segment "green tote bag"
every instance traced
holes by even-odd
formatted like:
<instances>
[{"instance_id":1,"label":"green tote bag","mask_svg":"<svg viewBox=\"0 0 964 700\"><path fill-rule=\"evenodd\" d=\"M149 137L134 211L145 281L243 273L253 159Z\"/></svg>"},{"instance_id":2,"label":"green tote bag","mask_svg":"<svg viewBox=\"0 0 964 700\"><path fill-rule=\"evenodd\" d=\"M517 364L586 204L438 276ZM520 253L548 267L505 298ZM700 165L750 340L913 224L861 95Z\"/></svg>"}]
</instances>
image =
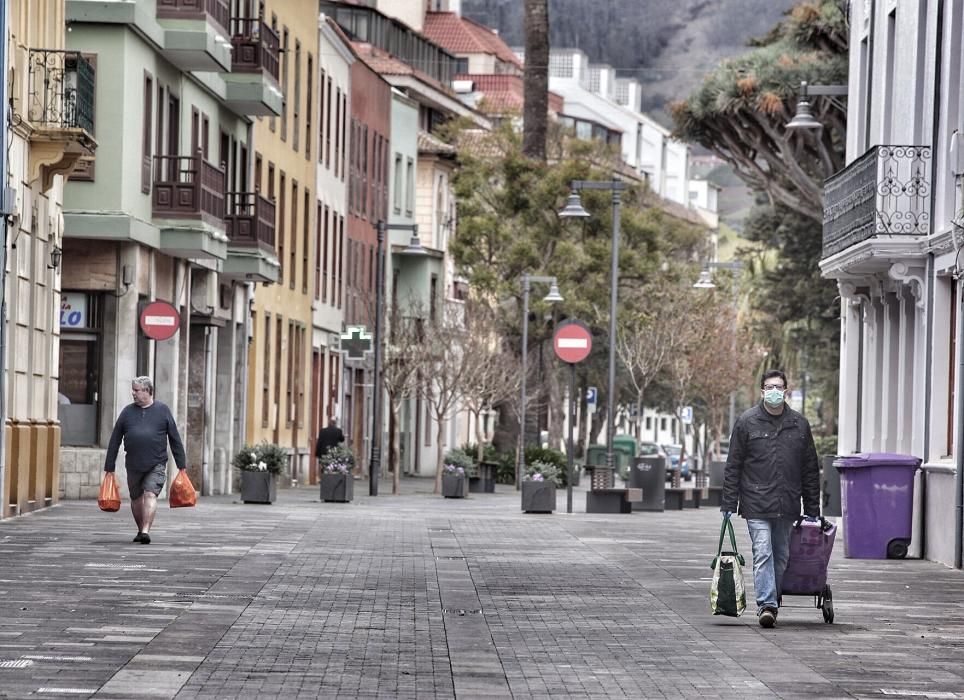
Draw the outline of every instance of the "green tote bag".
<instances>
[{"instance_id":1,"label":"green tote bag","mask_svg":"<svg viewBox=\"0 0 964 700\"><path fill-rule=\"evenodd\" d=\"M732 524L729 518L724 518L721 528L717 555L712 562L713 575L710 593L710 605L712 614L739 617L746 609L746 595L743 578L742 567L745 563L743 556L738 553ZM724 551L724 542L728 532L731 550Z\"/></svg>"}]
</instances>

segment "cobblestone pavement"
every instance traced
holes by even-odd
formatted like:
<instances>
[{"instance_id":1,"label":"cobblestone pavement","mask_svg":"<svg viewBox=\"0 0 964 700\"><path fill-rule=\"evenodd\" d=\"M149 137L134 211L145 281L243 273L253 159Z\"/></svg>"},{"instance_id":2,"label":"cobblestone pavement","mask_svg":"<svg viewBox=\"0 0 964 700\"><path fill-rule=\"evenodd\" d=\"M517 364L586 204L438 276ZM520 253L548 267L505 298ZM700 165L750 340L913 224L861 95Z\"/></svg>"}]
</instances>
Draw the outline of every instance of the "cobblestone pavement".
<instances>
[{"instance_id":1,"label":"cobblestone pavement","mask_svg":"<svg viewBox=\"0 0 964 700\"><path fill-rule=\"evenodd\" d=\"M197 509L159 510L150 546L131 544L135 530L126 504L120 513L101 513L93 502L71 502L25 517L0 522L0 697L197 698L472 698L477 697L964 698L964 573L931 562L846 560L839 538L831 567L836 622L828 626L810 598L791 597L774 630L760 629L752 613L738 619L715 618L708 613L708 590L720 516L715 509L620 515L565 513L565 491L559 491L560 510L551 515L521 514L519 495L509 487L459 500L433 496L427 480L407 480L399 497L384 482L376 499L360 481L352 504L321 503L314 488L282 490L273 506L242 504L235 497L204 497ZM742 520L737 529L742 549L750 553ZM576 510L584 508L585 492L576 490Z\"/></svg>"}]
</instances>

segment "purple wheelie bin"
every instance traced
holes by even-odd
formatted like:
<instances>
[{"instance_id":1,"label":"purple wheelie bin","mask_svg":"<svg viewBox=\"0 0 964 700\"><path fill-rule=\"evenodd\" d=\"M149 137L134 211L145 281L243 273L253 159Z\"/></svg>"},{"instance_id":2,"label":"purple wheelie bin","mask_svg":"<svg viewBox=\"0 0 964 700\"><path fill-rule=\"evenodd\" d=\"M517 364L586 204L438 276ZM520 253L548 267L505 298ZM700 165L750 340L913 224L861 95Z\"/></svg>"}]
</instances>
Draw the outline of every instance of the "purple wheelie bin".
<instances>
[{"instance_id":1,"label":"purple wheelie bin","mask_svg":"<svg viewBox=\"0 0 964 700\"><path fill-rule=\"evenodd\" d=\"M915 474L921 463L920 459L910 455L887 453L860 453L839 458L832 464L840 472L845 556L851 558L883 559L888 558L902 558L906 556L912 532L913 495Z\"/></svg>"}]
</instances>

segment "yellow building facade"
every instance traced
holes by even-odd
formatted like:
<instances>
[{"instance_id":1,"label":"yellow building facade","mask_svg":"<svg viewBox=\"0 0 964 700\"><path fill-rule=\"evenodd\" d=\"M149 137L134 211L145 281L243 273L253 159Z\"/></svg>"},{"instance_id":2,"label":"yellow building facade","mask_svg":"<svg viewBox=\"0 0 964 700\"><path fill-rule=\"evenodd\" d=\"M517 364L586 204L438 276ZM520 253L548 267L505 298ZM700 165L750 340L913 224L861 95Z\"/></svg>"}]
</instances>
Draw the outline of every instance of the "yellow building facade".
<instances>
[{"instance_id":1,"label":"yellow building facade","mask_svg":"<svg viewBox=\"0 0 964 700\"><path fill-rule=\"evenodd\" d=\"M61 254L63 243L63 196L65 179L76 169L90 164L96 145L92 134L94 67L82 54L65 50L65 0L16 0L5 4L3 75L4 90L3 105L10 104L9 123L4 119L6 152L2 160L4 177L0 187L3 235L3 299L0 338L2 444L0 448L0 517L27 513L59 500L60 427L58 419L58 369Z\"/></svg>"},{"instance_id":2,"label":"yellow building facade","mask_svg":"<svg viewBox=\"0 0 964 700\"><path fill-rule=\"evenodd\" d=\"M316 271L314 242L317 220L316 164L318 155L316 93L318 58L318 4L313 0L268 0L264 6L264 22L277 33L281 48L279 80L285 101L281 117L259 117L254 126L254 189L276 202L276 250L281 269L278 284L257 286L251 307L253 331L249 345L249 386L247 406L247 442L254 444L265 441L283 446L291 456L291 478L305 484L309 479L309 455L313 441L311 411L312 306Z\"/></svg>"}]
</instances>

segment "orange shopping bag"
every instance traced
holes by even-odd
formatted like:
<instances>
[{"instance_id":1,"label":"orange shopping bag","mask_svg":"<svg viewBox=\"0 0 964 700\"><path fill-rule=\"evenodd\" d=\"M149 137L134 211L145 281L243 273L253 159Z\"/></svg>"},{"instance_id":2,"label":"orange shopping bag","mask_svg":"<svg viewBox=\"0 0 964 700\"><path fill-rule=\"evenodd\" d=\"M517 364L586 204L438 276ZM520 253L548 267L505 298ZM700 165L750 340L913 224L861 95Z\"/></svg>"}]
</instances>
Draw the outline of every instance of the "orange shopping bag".
<instances>
[{"instance_id":1,"label":"orange shopping bag","mask_svg":"<svg viewBox=\"0 0 964 700\"><path fill-rule=\"evenodd\" d=\"M171 508L184 507L192 507L196 505L196 492L185 470L181 469L171 485L169 492L169 500Z\"/></svg>"},{"instance_id":2,"label":"orange shopping bag","mask_svg":"<svg viewBox=\"0 0 964 700\"><path fill-rule=\"evenodd\" d=\"M109 512L115 512L120 509L121 501L120 495L114 472L106 472L100 487L98 499L98 505L101 510Z\"/></svg>"}]
</instances>

